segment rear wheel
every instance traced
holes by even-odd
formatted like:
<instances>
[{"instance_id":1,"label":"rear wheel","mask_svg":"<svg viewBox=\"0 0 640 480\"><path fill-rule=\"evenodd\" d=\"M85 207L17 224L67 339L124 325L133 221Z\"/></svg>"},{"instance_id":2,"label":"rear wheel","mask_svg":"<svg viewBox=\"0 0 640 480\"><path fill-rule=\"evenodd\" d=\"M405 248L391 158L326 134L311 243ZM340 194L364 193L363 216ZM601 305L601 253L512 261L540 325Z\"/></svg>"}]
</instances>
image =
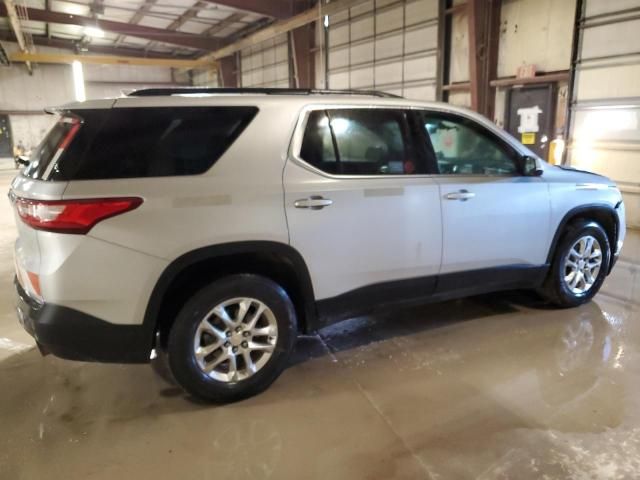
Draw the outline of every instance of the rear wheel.
<instances>
[{"instance_id":1,"label":"rear wheel","mask_svg":"<svg viewBox=\"0 0 640 480\"><path fill-rule=\"evenodd\" d=\"M593 221L581 220L568 226L566 231L558 245L549 275L545 282L542 293L551 302L562 307L573 307L589 301L597 293L605 279L608 271L611 257L610 245L605 231L599 224Z\"/></svg>"},{"instance_id":2,"label":"rear wheel","mask_svg":"<svg viewBox=\"0 0 640 480\"><path fill-rule=\"evenodd\" d=\"M266 278L255 275L243 274L230 276L217 281L200 291L183 307L170 331L168 347L170 369L178 383L188 392L203 399L218 402L229 402L252 396L266 389L277 377L285 367L295 339L297 329L295 310L286 292L276 283Z\"/></svg>"}]
</instances>

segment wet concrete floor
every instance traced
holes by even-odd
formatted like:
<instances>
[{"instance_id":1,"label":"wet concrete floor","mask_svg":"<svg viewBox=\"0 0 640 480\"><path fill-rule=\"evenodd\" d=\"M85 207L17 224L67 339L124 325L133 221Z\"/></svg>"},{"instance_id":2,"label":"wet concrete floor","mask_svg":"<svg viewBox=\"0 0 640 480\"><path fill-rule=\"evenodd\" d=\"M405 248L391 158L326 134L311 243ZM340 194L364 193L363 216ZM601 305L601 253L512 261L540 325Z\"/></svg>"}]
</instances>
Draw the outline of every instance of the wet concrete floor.
<instances>
[{"instance_id":1,"label":"wet concrete floor","mask_svg":"<svg viewBox=\"0 0 640 480\"><path fill-rule=\"evenodd\" d=\"M9 203L0 201L0 479L358 479L523 479L534 478L635 479L640 469L640 232L631 232L618 266L594 301L574 310L550 310L530 296L516 293L484 296L349 320L313 336L300 338L292 364L268 391L254 398L227 406L203 405L185 396L181 390L148 367L77 363L41 356L18 325L13 310L11 245L15 234ZM7 186L10 176L0 173L0 183Z\"/></svg>"}]
</instances>

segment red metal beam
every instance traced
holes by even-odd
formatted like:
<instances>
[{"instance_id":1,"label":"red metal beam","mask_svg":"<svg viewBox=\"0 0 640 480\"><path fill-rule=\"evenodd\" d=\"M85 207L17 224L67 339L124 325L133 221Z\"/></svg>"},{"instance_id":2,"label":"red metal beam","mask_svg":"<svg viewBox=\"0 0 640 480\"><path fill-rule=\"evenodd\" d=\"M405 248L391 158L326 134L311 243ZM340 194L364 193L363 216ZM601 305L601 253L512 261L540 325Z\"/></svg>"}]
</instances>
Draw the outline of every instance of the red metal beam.
<instances>
[{"instance_id":1,"label":"red metal beam","mask_svg":"<svg viewBox=\"0 0 640 480\"><path fill-rule=\"evenodd\" d=\"M115 47L95 45L82 45L77 41L45 36L32 35L33 43L38 46L46 46L70 50L77 53L82 48L83 52L85 48L87 53L92 53L110 55L117 55L147 58L169 58L167 54L158 52L145 52L144 49L140 49L125 47ZM0 31L0 40L4 41L15 42L15 38L11 32L7 31ZM181 56L174 56L170 58L183 59L192 59L193 55L185 55Z\"/></svg>"},{"instance_id":2,"label":"red metal beam","mask_svg":"<svg viewBox=\"0 0 640 480\"><path fill-rule=\"evenodd\" d=\"M298 28L290 32L291 36L293 51L294 68L296 83L295 87L300 88L315 88L315 63L312 51L314 43L315 22Z\"/></svg>"},{"instance_id":3,"label":"red metal beam","mask_svg":"<svg viewBox=\"0 0 640 480\"><path fill-rule=\"evenodd\" d=\"M237 54L235 54L230 56L222 58L219 63L220 69L220 79L223 87L235 88L239 86L238 70L237 65Z\"/></svg>"},{"instance_id":4,"label":"red metal beam","mask_svg":"<svg viewBox=\"0 0 640 480\"><path fill-rule=\"evenodd\" d=\"M315 23L310 23L302 26L291 31L290 35L292 51L295 83L293 86L297 88L315 88L315 62L313 50L315 43ZM312 7L312 0L293 0L293 14L299 14Z\"/></svg>"},{"instance_id":5,"label":"red metal beam","mask_svg":"<svg viewBox=\"0 0 640 480\"><path fill-rule=\"evenodd\" d=\"M190 48L205 50L215 50L221 47L221 42L217 39L179 32L169 32L163 29L106 20L97 19L76 15L70 15L65 13L31 8L27 8L28 20L72 25L96 27L103 30L123 35L138 37L154 41L163 42ZM4 4L0 4L0 17L7 17L7 12Z\"/></svg>"},{"instance_id":6,"label":"red metal beam","mask_svg":"<svg viewBox=\"0 0 640 480\"><path fill-rule=\"evenodd\" d=\"M245 11L275 18L282 19L292 16L293 13L292 0L206 0L207 2L230 7Z\"/></svg>"},{"instance_id":7,"label":"red metal beam","mask_svg":"<svg viewBox=\"0 0 640 480\"><path fill-rule=\"evenodd\" d=\"M467 8L469 28L469 61L471 104L472 109L492 119L494 115L495 95L495 88L491 88L490 81L497 75L498 45L500 20L501 0L467 0Z\"/></svg>"}]
</instances>

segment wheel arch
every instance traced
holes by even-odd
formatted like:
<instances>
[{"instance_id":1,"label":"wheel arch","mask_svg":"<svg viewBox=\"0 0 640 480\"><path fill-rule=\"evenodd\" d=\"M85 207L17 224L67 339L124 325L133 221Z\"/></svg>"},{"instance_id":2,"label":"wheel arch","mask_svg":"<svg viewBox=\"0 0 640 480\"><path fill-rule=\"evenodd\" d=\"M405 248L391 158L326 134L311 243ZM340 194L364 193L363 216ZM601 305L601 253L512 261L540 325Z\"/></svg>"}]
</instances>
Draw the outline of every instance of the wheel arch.
<instances>
[{"instance_id":1,"label":"wheel arch","mask_svg":"<svg viewBox=\"0 0 640 480\"><path fill-rule=\"evenodd\" d=\"M566 230L567 225L580 219L591 220L598 222L603 228L607 234L608 239L612 249L615 249L618 237L618 233L620 229L619 220L614 207L608 204L590 204L573 208L566 213L560 222L556 230L550 246L547 258L547 264L551 264L553 260L557 246Z\"/></svg>"},{"instance_id":2,"label":"wheel arch","mask_svg":"<svg viewBox=\"0 0 640 480\"><path fill-rule=\"evenodd\" d=\"M275 281L285 289L295 306L299 324L299 330L305 333L313 329L317 318L315 298L310 275L307 266L299 252L287 244L269 241L252 241L248 242L236 242L204 247L183 254L167 266L154 287L145 312L144 326L152 346L159 331L161 344L166 345L166 335L180 309L195 292L217 279L227 275L239 273L252 273L265 276Z\"/></svg>"}]
</instances>

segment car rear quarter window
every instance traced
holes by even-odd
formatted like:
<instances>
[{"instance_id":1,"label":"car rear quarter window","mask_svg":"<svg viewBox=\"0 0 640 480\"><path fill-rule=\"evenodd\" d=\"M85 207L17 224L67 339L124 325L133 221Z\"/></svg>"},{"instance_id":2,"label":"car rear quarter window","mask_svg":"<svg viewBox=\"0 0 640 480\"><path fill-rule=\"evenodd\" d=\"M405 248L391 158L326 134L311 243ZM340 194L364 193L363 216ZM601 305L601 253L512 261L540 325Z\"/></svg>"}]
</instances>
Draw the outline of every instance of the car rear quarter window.
<instances>
[{"instance_id":1,"label":"car rear quarter window","mask_svg":"<svg viewBox=\"0 0 640 480\"><path fill-rule=\"evenodd\" d=\"M426 173L424 159L419 157L414 151L409 130L409 123L406 111L393 109L367 109L334 109L313 111L309 114L300 152L300 157L313 166L327 173L341 175L405 175Z\"/></svg>"},{"instance_id":2,"label":"car rear quarter window","mask_svg":"<svg viewBox=\"0 0 640 480\"><path fill-rule=\"evenodd\" d=\"M66 180L69 173L77 168L79 161L90 144L96 133L106 118L108 110L98 110L89 109L73 112L67 111L60 114L57 121L44 138L31 154L29 165L23 169L22 174L30 178L38 180Z\"/></svg>"},{"instance_id":3,"label":"car rear quarter window","mask_svg":"<svg viewBox=\"0 0 640 480\"><path fill-rule=\"evenodd\" d=\"M193 175L204 173L217 161L238 137L257 113L257 107L181 107L177 108L116 108L110 110L107 118L76 170L71 176L75 180L107 179Z\"/></svg>"}]
</instances>

